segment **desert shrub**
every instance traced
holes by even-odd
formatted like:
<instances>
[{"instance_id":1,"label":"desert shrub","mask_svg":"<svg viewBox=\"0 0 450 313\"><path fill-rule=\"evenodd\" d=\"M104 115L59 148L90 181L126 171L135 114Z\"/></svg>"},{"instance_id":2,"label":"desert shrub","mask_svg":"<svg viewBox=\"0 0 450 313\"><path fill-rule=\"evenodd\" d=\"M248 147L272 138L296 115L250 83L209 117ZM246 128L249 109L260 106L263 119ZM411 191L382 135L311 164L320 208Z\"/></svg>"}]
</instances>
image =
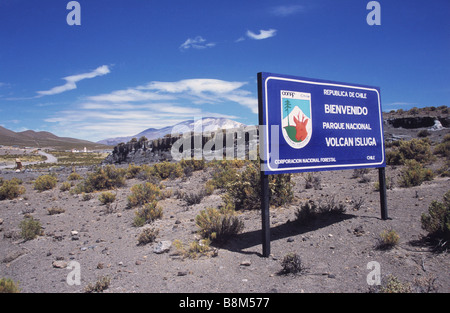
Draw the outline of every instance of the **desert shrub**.
<instances>
[{"instance_id":1,"label":"desert shrub","mask_svg":"<svg viewBox=\"0 0 450 313\"><path fill-rule=\"evenodd\" d=\"M296 218L296 222L302 225L303 225L316 218L319 213L319 208L315 202L311 200L301 205L299 209L296 210L295 214Z\"/></svg>"},{"instance_id":2,"label":"desert shrub","mask_svg":"<svg viewBox=\"0 0 450 313\"><path fill-rule=\"evenodd\" d=\"M379 292L384 293L410 293L412 292L411 287L409 284L400 282L400 280L396 277L392 275L389 275L386 280L380 287Z\"/></svg>"},{"instance_id":3,"label":"desert shrub","mask_svg":"<svg viewBox=\"0 0 450 313\"><path fill-rule=\"evenodd\" d=\"M108 289L110 284L111 280L109 277L105 276L100 278L99 278L95 284L89 283L87 287L84 290L85 293L102 292L107 289Z\"/></svg>"},{"instance_id":4,"label":"desert shrub","mask_svg":"<svg viewBox=\"0 0 450 313\"><path fill-rule=\"evenodd\" d=\"M284 274L296 274L301 273L305 269L302 263L301 259L299 255L295 253L288 253L288 254L284 256L281 262L282 269L281 273Z\"/></svg>"},{"instance_id":5,"label":"desert shrub","mask_svg":"<svg viewBox=\"0 0 450 313\"><path fill-rule=\"evenodd\" d=\"M292 180L292 174L278 174L269 176L270 201L270 204L278 207L292 202L294 198L293 188L295 183Z\"/></svg>"},{"instance_id":6,"label":"desert shrub","mask_svg":"<svg viewBox=\"0 0 450 313\"><path fill-rule=\"evenodd\" d=\"M83 192L82 195L82 201L88 201L92 199L93 197L93 195L92 194Z\"/></svg>"},{"instance_id":7,"label":"desert shrub","mask_svg":"<svg viewBox=\"0 0 450 313\"><path fill-rule=\"evenodd\" d=\"M0 188L0 200L4 200L7 199L11 200L25 193L25 189L24 187L19 185L16 181L12 180L6 180L8 181L3 181L3 183Z\"/></svg>"},{"instance_id":8,"label":"desert shrub","mask_svg":"<svg viewBox=\"0 0 450 313\"><path fill-rule=\"evenodd\" d=\"M225 162L221 162L223 163L217 163L214 167L213 177L212 178L211 183L216 189L221 188L226 188L227 185L232 183L237 180L237 171L235 167L233 167L231 163Z\"/></svg>"},{"instance_id":9,"label":"desert shrub","mask_svg":"<svg viewBox=\"0 0 450 313\"><path fill-rule=\"evenodd\" d=\"M135 217L133 223L134 227L140 227L157 219L162 218L163 213L162 209L158 204L156 200L154 200L150 202L145 204L142 208L138 209L135 213Z\"/></svg>"},{"instance_id":10,"label":"desert shrub","mask_svg":"<svg viewBox=\"0 0 450 313\"><path fill-rule=\"evenodd\" d=\"M417 134L417 136L423 138L423 137L427 137L431 134L430 133L428 130L424 129L425 130L420 130Z\"/></svg>"},{"instance_id":11,"label":"desert shrub","mask_svg":"<svg viewBox=\"0 0 450 313\"><path fill-rule=\"evenodd\" d=\"M189 206L196 204L199 204L203 198L208 194L205 193L207 192L203 190L197 193L185 193L183 196L183 198Z\"/></svg>"},{"instance_id":12,"label":"desert shrub","mask_svg":"<svg viewBox=\"0 0 450 313\"><path fill-rule=\"evenodd\" d=\"M128 196L128 206L130 207L141 206L151 202L155 200L162 195L159 187L151 183L147 182L142 184L138 184L131 187L131 195Z\"/></svg>"},{"instance_id":13,"label":"desert shrub","mask_svg":"<svg viewBox=\"0 0 450 313\"><path fill-rule=\"evenodd\" d=\"M132 164L129 164L129 165L126 171L126 178L130 179L133 178L137 177L137 176L142 170L142 168L143 167Z\"/></svg>"},{"instance_id":14,"label":"desert shrub","mask_svg":"<svg viewBox=\"0 0 450 313\"><path fill-rule=\"evenodd\" d=\"M423 167L420 163L415 160L407 160L405 163L405 167L402 169L400 179L400 185L404 187L408 187L417 186L421 185L424 181L431 181L434 175L431 169L427 169Z\"/></svg>"},{"instance_id":15,"label":"desert shrub","mask_svg":"<svg viewBox=\"0 0 450 313\"><path fill-rule=\"evenodd\" d=\"M159 232L160 231L153 229L155 228L146 228L139 234L138 239L138 245L146 245L146 244L154 242Z\"/></svg>"},{"instance_id":16,"label":"desert shrub","mask_svg":"<svg viewBox=\"0 0 450 313\"><path fill-rule=\"evenodd\" d=\"M309 172L305 179L306 180L305 185L305 189L309 189L314 188L315 190L319 190L321 187L321 180L319 176L315 176L310 173Z\"/></svg>"},{"instance_id":17,"label":"desert shrub","mask_svg":"<svg viewBox=\"0 0 450 313\"><path fill-rule=\"evenodd\" d=\"M383 250L387 250L392 248L398 245L400 238L400 237L395 230L391 229L389 230L384 230L379 236L377 246L376 244L377 249Z\"/></svg>"},{"instance_id":18,"label":"desert shrub","mask_svg":"<svg viewBox=\"0 0 450 313\"><path fill-rule=\"evenodd\" d=\"M342 214L346 212L346 206L342 203L335 200L334 196L328 198L322 203L316 204L316 201L310 200L299 206L301 207L297 209L295 213L296 218L295 221L301 225L307 224L309 222L315 219L322 214Z\"/></svg>"},{"instance_id":19,"label":"desert shrub","mask_svg":"<svg viewBox=\"0 0 450 313\"><path fill-rule=\"evenodd\" d=\"M39 191L43 191L48 190L55 188L57 183L57 179L55 176L51 175L43 175L39 177L38 177L34 183L34 189Z\"/></svg>"},{"instance_id":20,"label":"desert shrub","mask_svg":"<svg viewBox=\"0 0 450 313\"><path fill-rule=\"evenodd\" d=\"M79 173L73 172L68 176L67 180L70 181L80 180L82 179L81 175L77 174Z\"/></svg>"},{"instance_id":21,"label":"desert shrub","mask_svg":"<svg viewBox=\"0 0 450 313\"><path fill-rule=\"evenodd\" d=\"M418 139L414 138L414 139L407 141L402 140L397 143L393 145L393 149L386 152L386 160L387 164L392 165L401 165L406 164L406 160L414 160L420 163L426 164L431 163L434 159L431 149L431 142L428 138Z\"/></svg>"},{"instance_id":22,"label":"desert shrub","mask_svg":"<svg viewBox=\"0 0 450 313\"><path fill-rule=\"evenodd\" d=\"M42 231L40 222L32 217L28 218L23 219L19 225L19 226L21 230L21 237L25 240L31 240L40 235Z\"/></svg>"},{"instance_id":23,"label":"desert shrub","mask_svg":"<svg viewBox=\"0 0 450 313\"><path fill-rule=\"evenodd\" d=\"M213 241L220 242L225 242L226 240L242 231L244 227L244 224L239 217L235 216L235 212L231 209L227 208L207 208L204 210L200 211L195 220L197 225L199 229L199 232L203 238L207 238Z\"/></svg>"},{"instance_id":24,"label":"desert shrub","mask_svg":"<svg viewBox=\"0 0 450 313\"><path fill-rule=\"evenodd\" d=\"M108 165L108 166L97 168L94 172L89 174L83 182L77 185L76 190L77 193L81 193L84 192L88 193L96 191L109 190L116 188L121 187L125 185L125 176L126 172L125 169L118 169L112 165Z\"/></svg>"},{"instance_id":25,"label":"desert shrub","mask_svg":"<svg viewBox=\"0 0 450 313\"><path fill-rule=\"evenodd\" d=\"M428 209L428 213L423 213L421 216L421 220L422 228L428 231L430 237L437 239L441 241L443 247L449 245L450 237L450 190L443 197L443 202L439 202L435 200L431 203Z\"/></svg>"},{"instance_id":26,"label":"desert shrub","mask_svg":"<svg viewBox=\"0 0 450 313\"><path fill-rule=\"evenodd\" d=\"M446 159L450 159L450 134L446 134L448 135L445 135L442 141L442 142L435 146L433 153L448 158Z\"/></svg>"},{"instance_id":27,"label":"desert shrub","mask_svg":"<svg viewBox=\"0 0 450 313\"><path fill-rule=\"evenodd\" d=\"M177 254L193 259L197 258L200 256L206 256L211 252L210 245L211 241L208 239L196 240L190 243L188 247L185 246L181 241L177 239L173 243L174 246L177 251Z\"/></svg>"},{"instance_id":28,"label":"desert shrub","mask_svg":"<svg viewBox=\"0 0 450 313\"><path fill-rule=\"evenodd\" d=\"M174 178L181 177L183 174L183 170L180 164L178 163L174 163L166 161L160 163L158 163L153 166L156 175L157 174L161 179Z\"/></svg>"},{"instance_id":29,"label":"desert shrub","mask_svg":"<svg viewBox=\"0 0 450 313\"><path fill-rule=\"evenodd\" d=\"M98 198L101 203L105 205L114 202L116 198L116 194L113 193L108 191L109 192L104 192L101 194L100 194L99 198Z\"/></svg>"},{"instance_id":30,"label":"desert shrub","mask_svg":"<svg viewBox=\"0 0 450 313\"><path fill-rule=\"evenodd\" d=\"M19 284L15 282L11 279L1 278L0 281L0 293L20 293L20 289L18 285Z\"/></svg>"},{"instance_id":31,"label":"desert shrub","mask_svg":"<svg viewBox=\"0 0 450 313\"><path fill-rule=\"evenodd\" d=\"M250 163L243 172L235 174L235 179L226 185L227 194L223 198L225 202L237 209L260 209L261 201L260 169L255 165L257 163ZM269 176L269 185L270 203L271 205L280 206L293 201L293 194L292 189L294 185L293 181L291 179L291 174L279 174Z\"/></svg>"},{"instance_id":32,"label":"desert shrub","mask_svg":"<svg viewBox=\"0 0 450 313\"><path fill-rule=\"evenodd\" d=\"M70 190L71 186L71 183L69 182L63 182L60 188L60 190L64 192Z\"/></svg>"},{"instance_id":33,"label":"desert shrub","mask_svg":"<svg viewBox=\"0 0 450 313\"><path fill-rule=\"evenodd\" d=\"M392 190L393 189L395 185L394 183L394 179L392 177L388 176L386 176L385 181L386 185L386 189L388 190ZM377 182L374 182L374 187L375 191L379 191L380 190L380 186L379 181L375 181Z\"/></svg>"},{"instance_id":34,"label":"desert shrub","mask_svg":"<svg viewBox=\"0 0 450 313\"><path fill-rule=\"evenodd\" d=\"M47 211L49 215L51 215L60 214L65 212L65 209L56 207L51 207L53 208L47 208Z\"/></svg>"},{"instance_id":35,"label":"desert shrub","mask_svg":"<svg viewBox=\"0 0 450 313\"><path fill-rule=\"evenodd\" d=\"M206 195L210 195L213 194L215 188L213 182L210 180L205 183L205 188L204 186L205 193Z\"/></svg>"},{"instance_id":36,"label":"desert shrub","mask_svg":"<svg viewBox=\"0 0 450 313\"><path fill-rule=\"evenodd\" d=\"M16 177L14 177L10 179L10 182L14 183L18 185L22 185L23 183L24 182L20 179Z\"/></svg>"},{"instance_id":37,"label":"desert shrub","mask_svg":"<svg viewBox=\"0 0 450 313\"><path fill-rule=\"evenodd\" d=\"M181 166L184 170L186 168L190 168L194 171L202 170L205 168L206 164L205 160L203 159L199 160L191 159L184 159L179 162Z\"/></svg>"}]
</instances>

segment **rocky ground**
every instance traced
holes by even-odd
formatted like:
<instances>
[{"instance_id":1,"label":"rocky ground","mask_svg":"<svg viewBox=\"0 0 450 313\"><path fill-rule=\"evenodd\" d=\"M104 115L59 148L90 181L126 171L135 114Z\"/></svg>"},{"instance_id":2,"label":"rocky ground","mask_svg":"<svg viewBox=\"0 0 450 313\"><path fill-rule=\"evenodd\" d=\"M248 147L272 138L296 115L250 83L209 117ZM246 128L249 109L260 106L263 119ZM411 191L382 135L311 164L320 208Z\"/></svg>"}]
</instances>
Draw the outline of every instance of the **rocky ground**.
<instances>
[{"instance_id":1,"label":"rocky ground","mask_svg":"<svg viewBox=\"0 0 450 313\"><path fill-rule=\"evenodd\" d=\"M173 195L158 202L163 209L163 218L140 228L132 225L136 209L127 209L127 197L132 186L143 181L136 179L128 179L125 187L118 189L116 201L109 208L101 204L97 194L90 200L84 202L81 195L72 195L59 189L72 170L67 168L56 172L58 176L58 187L41 193L33 189L32 181L48 171L19 173L2 169L0 176L6 179L17 177L23 180L26 191L19 199L0 201L0 278L10 278L18 282L23 293L43 292L70 293L84 292L89 284L94 284L104 276L111 280L105 292L131 293L135 292L212 293L217 292L236 293L245 292L256 293L367 292L371 290L367 280L373 268L368 266L369 262L378 262L383 280L392 274L403 283L412 285L413 291L423 291L428 288L441 293L450 292L450 260L447 252L437 253L421 239L427 234L421 227L420 217L434 200L442 201L442 196L450 189L449 178L440 177L416 187L402 188L397 185L387 192L389 221L380 219L380 198L373 185L378 179L378 171L371 168L364 183L353 177L353 170L312 173L320 179L320 188L305 188L306 174L295 174L295 201L285 207L271 208L271 256L262 258L260 211L243 211L238 214L245 224L243 232L222 246L214 246L214 253L194 259L180 257L173 244L167 252L156 253L155 249L161 241L172 243L175 239L187 244L198 238L195 216L206 207L217 207L222 201L220 190L206 197L199 204L188 206L185 200L176 198L177 190L183 192L199 192L212 174L211 169L193 172L190 178L168 179L162 182ZM306 225L294 224L296 208L307 201L330 201L331 198L346 205L345 214L324 216ZM27 213L40 221L44 234L30 241L21 240L19 225ZM304 269L301 274L282 274L281 260L289 253L297 253L301 258ZM400 237L400 243L392 249L382 250L376 248L380 232L393 229ZM144 228L154 228L159 230L155 243L139 246L137 238ZM68 284L68 277L74 279L70 261L76 261L80 266L80 284ZM387 177L397 180L401 166L388 166L386 170ZM65 213L49 215L47 208L63 208ZM77 168L78 173L85 176L89 168ZM431 167L439 168L444 160L437 160ZM441 136L449 131L443 130L432 135ZM415 136L410 130L405 136Z\"/></svg>"}]
</instances>

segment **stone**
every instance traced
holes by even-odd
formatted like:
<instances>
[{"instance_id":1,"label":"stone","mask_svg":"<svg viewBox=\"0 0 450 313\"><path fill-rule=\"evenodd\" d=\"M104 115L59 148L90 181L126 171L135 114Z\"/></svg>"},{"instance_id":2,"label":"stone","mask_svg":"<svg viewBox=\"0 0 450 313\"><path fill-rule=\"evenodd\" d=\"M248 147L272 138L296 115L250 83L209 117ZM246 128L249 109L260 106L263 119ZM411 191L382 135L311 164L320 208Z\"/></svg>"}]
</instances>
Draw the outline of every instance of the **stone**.
<instances>
[{"instance_id":1,"label":"stone","mask_svg":"<svg viewBox=\"0 0 450 313\"><path fill-rule=\"evenodd\" d=\"M161 241L154 247L153 252L157 254L161 254L169 251L171 247L171 242L169 241Z\"/></svg>"},{"instance_id":2,"label":"stone","mask_svg":"<svg viewBox=\"0 0 450 313\"><path fill-rule=\"evenodd\" d=\"M244 260L239 264L242 266L250 266L251 265L251 261L249 260Z\"/></svg>"},{"instance_id":3,"label":"stone","mask_svg":"<svg viewBox=\"0 0 450 313\"><path fill-rule=\"evenodd\" d=\"M55 268L66 268L68 264L66 261L59 260L57 261L53 261L52 266Z\"/></svg>"}]
</instances>

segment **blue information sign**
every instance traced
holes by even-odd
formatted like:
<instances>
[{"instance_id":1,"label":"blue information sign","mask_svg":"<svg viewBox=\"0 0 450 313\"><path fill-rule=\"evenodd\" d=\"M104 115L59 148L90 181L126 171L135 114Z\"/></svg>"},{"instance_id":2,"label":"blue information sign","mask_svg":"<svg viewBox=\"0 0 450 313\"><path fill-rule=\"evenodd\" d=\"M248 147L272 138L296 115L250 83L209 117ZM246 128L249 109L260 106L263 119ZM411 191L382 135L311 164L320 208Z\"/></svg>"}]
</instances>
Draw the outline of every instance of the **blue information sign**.
<instances>
[{"instance_id":1,"label":"blue information sign","mask_svg":"<svg viewBox=\"0 0 450 313\"><path fill-rule=\"evenodd\" d=\"M304 78L268 73L259 73L259 103L260 124L264 126L261 135L263 171L268 174L347 169L385 167L385 160L382 113L379 88L367 86Z\"/></svg>"}]
</instances>

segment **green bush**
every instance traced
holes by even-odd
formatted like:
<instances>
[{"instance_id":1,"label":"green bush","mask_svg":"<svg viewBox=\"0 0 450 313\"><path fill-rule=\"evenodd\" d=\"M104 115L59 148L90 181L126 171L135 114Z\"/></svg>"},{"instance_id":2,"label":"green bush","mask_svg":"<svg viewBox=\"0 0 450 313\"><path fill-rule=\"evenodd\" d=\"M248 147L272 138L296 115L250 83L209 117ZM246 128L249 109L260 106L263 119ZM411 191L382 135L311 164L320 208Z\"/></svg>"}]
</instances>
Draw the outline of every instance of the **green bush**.
<instances>
[{"instance_id":1,"label":"green bush","mask_svg":"<svg viewBox=\"0 0 450 313\"><path fill-rule=\"evenodd\" d=\"M144 183L135 185L131 188L131 195L128 196L128 206L130 207L141 206L156 200L161 196L160 188L153 184L148 182Z\"/></svg>"},{"instance_id":2,"label":"green bush","mask_svg":"<svg viewBox=\"0 0 450 313\"><path fill-rule=\"evenodd\" d=\"M411 287L409 284L400 282L400 280L396 277L390 274L387 278L385 283L382 283L382 285L380 288L380 293L411 293L412 291Z\"/></svg>"},{"instance_id":3,"label":"green bush","mask_svg":"<svg viewBox=\"0 0 450 313\"><path fill-rule=\"evenodd\" d=\"M125 185L125 179L126 169L117 169L112 165L108 165L108 166L97 168L94 172L89 174L85 180L81 183L77 185L76 189L76 193L90 193L96 191L110 190L116 188L121 187Z\"/></svg>"},{"instance_id":4,"label":"green bush","mask_svg":"<svg viewBox=\"0 0 450 313\"><path fill-rule=\"evenodd\" d=\"M68 177L67 179L70 181L81 180L82 178L78 173L74 172L72 172Z\"/></svg>"},{"instance_id":5,"label":"green bush","mask_svg":"<svg viewBox=\"0 0 450 313\"><path fill-rule=\"evenodd\" d=\"M381 250L387 250L392 248L398 245L400 238L400 237L395 230L391 229L392 230L384 230L380 235L378 239L377 248Z\"/></svg>"},{"instance_id":6,"label":"green bush","mask_svg":"<svg viewBox=\"0 0 450 313\"><path fill-rule=\"evenodd\" d=\"M0 188L0 200L4 200L7 199L11 200L25 193L25 188L17 183L17 181L11 180L3 181L3 183Z\"/></svg>"},{"instance_id":7,"label":"green bush","mask_svg":"<svg viewBox=\"0 0 450 313\"><path fill-rule=\"evenodd\" d=\"M446 159L450 159L450 134L446 134L448 135L445 135L441 143L435 146L433 153L448 158Z\"/></svg>"},{"instance_id":8,"label":"green bush","mask_svg":"<svg viewBox=\"0 0 450 313\"><path fill-rule=\"evenodd\" d=\"M60 188L60 190L64 192L70 190L71 186L71 183L69 182L63 182Z\"/></svg>"},{"instance_id":9,"label":"green bush","mask_svg":"<svg viewBox=\"0 0 450 313\"><path fill-rule=\"evenodd\" d=\"M223 162L221 163L216 163L214 166L213 176L211 182L212 185L217 189L222 188L226 188L227 185L233 183L237 178L237 172L236 168L232 166L232 164L227 162Z\"/></svg>"},{"instance_id":10,"label":"green bush","mask_svg":"<svg viewBox=\"0 0 450 313\"><path fill-rule=\"evenodd\" d=\"M19 226L21 230L21 237L25 240L31 240L40 235L42 231L40 222L32 217L28 218L23 219L19 225Z\"/></svg>"},{"instance_id":11,"label":"green bush","mask_svg":"<svg viewBox=\"0 0 450 313\"><path fill-rule=\"evenodd\" d=\"M392 150L386 151L386 160L387 164L392 165L401 165L406 164L406 160L414 160L420 163L425 164L431 163L435 159L431 150L431 142L429 138L418 139L414 138L414 139L407 141L402 140L392 144Z\"/></svg>"},{"instance_id":12,"label":"green bush","mask_svg":"<svg viewBox=\"0 0 450 313\"><path fill-rule=\"evenodd\" d=\"M188 168L192 168L193 171L203 170L205 168L206 164L205 160L203 159L199 160L191 159L184 159L180 161L180 164L183 169Z\"/></svg>"},{"instance_id":13,"label":"green bush","mask_svg":"<svg viewBox=\"0 0 450 313\"><path fill-rule=\"evenodd\" d=\"M301 205L299 209L296 210L295 214L296 218L296 222L302 225L304 225L311 221L315 219L319 213L319 208L314 201L311 200Z\"/></svg>"},{"instance_id":14,"label":"green bush","mask_svg":"<svg viewBox=\"0 0 450 313\"><path fill-rule=\"evenodd\" d=\"M134 227L140 227L157 219L162 218L163 213L162 209L158 204L156 200L147 203L140 209L135 212L135 217L133 223Z\"/></svg>"},{"instance_id":15,"label":"green bush","mask_svg":"<svg viewBox=\"0 0 450 313\"><path fill-rule=\"evenodd\" d=\"M299 206L301 207L297 209L295 213L296 217L296 222L300 224L300 225L304 225L311 221L315 219L320 215L331 214L342 214L346 212L346 206L342 203L335 200L334 195L326 198L324 202L319 204L319 205L314 202L316 201L310 200Z\"/></svg>"},{"instance_id":16,"label":"green bush","mask_svg":"<svg viewBox=\"0 0 450 313\"><path fill-rule=\"evenodd\" d=\"M16 283L11 279L0 278L0 293L20 293L20 289L18 285L18 283Z\"/></svg>"},{"instance_id":17,"label":"green bush","mask_svg":"<svg viewBox=\"0 0 450 313\"><path fill-rule=\"evenodd\" d=\"M400 185L404 187L408 187L417 186L421 185L424 181L430 181L433 179L434 175L431 169L427 169L422 166L418 161L414 160L405 160L405 167L402 169L400 179Z\"/></svg>"},{"instance_id":18,"label":"green bush","mask_svg":"<svg viewBox=\"0 0 450 313\"><path fill-rule=\"evenodd\" d=\"M159 163L158 163L153 166L155 172L161 179L174 178L181 177L184 173L182 168L180 164L178 163L174 163L166 161L163 162Z\"/></svg>"},{"instance_id":19,"label":"green bush","mask_svg":"<svg viewBox=\"0 0 450 313\"><path fill-rule=\"evenodd\" d=\"M224 197L224 202L231 205L237 209L260 209L261 201L261 194L260 171L256 163L250 163L242 173L236 173L234 179L231 179L231 183L226 184L227 193ZM294 185L291 179L291 174L279 174L269 176L269 191L270 203L271 205L280 206L292 202L293 198L293 193L292 189Z\"/></svg>"},{"instance_id":20,"label":"green bush","mask_svg":"<svg viewBox=\"0 0 450 313\"><path fill-rule=\"evenodd\" d=\"M181 241L177 239L178 240L174 240L173 245L176 249L178 254L188 258L195 259L200 256L206 256L211 253L209 252L211 251L210 246L211 241L208 239L203 239L198 241L196 240L190 243L188 247L185 246ZM217 255L213 251L212 256Z\"/></svg>"},{"instance_id":21,"label":"green bush","mask_svg":"<svg viewBox=\"0 0 450 313\"><path fill-rule=\"evenodd\" d=\"M146 228L139 234L138 239L138 245L143 245L154 242L158 234L158 230L156 230L152 228Z\"/></svg>"},{"instance_id":22,"label":"green bush","mask_svg":"<svg viewBox=\"0 0 450 313\"><path fill-rule=\"evenodd\" d=\"M105 205L114 202L116 198L116 194L115 194L111 192L107 191L108 192L102 192L104 193L100 194L99 198L98 198L101 203Z\"/></svg>"},{"instance_id":23,"label":"green bush","mask_svg":"<svg viewBox=\"0 0 450 313\"><path fill-rule=\"evenodd\" d=\"M142 168L143 167L132 164L129 164L129 165L126 171L126 178L131 179L131 178L135 178L142 170Z\"/></svg>"},{"instance_id":24,"label":"green bush","mask_svg":"<svg viewBox=\"0 0 450 313\"><path fill-rule=\"evenodd\" d=\"M284 256L283 260L281 261L282 269L281 273L283 274L287 274L291 273L292 274L296 274L300 273L305 270L300 257L298 254L294 253L288 253L288 254Z\"/></svg>"},{"instance_id":25,"label":"green bush","mask_svg":"<svg viewBox=\"0 0 450 313\"><path fill-rule=\"evenodd\" d=\"M228 208L207 208L201 211L196 217L196 224L202 237L218 242L224 242L232 236L236 235L242 231L244 227L244 223L235 215L234 211Z\"/></svg>"},{"instance_id":26,"label":"green bush","mask_svg":"<svg viewBox=\"0 0 450 313\"><path fill-rule=\"evenodd\" d=\"M111 281L111 278L105 276L98 279L96 283L94 284L89 283L87 287L84 289L85 293L89 293L98 292L96 293L102 292L107 289L108 289Z\"/></svg>"},{"instance_id":27,"label":"green bush","mask_svg":"<svg viewBox=\"0 0 450 313\"><path fill-rule=\"evenodd\" d=\"M39 177L38 177L34 183L34 189L40 191L44 191L52 189L56 187L57 183L57 179L55 176L51 175L43 175Z\"/></svg>"},{"instance_id":28,"label":"green bush","mask_svg":"<svg viewBox=\"0 0 450 313\"><path fill-rule=\"evenodd\" d=\"M422 228L428 231L430 237L435 238L442 241L444 246L450 245L450 190L443 197L443 202L433 201L430 205L427 213L423 213L421 216L421 220Z\"/></svg>"}]
</instances>

